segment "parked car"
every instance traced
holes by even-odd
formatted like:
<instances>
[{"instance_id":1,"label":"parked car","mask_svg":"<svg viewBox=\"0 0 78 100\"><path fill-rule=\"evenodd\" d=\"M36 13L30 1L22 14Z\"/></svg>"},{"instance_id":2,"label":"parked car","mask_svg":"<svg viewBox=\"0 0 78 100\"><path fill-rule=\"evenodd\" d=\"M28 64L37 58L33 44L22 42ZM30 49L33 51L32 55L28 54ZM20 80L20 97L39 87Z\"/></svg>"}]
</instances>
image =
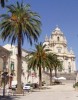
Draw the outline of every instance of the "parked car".
<instances>
[{"instance_id":1,"label":"parked car","mask_svg":"<svg viewBox=\"0 0 78 100\"><path fill-rule=\"evenodd\" d=\"M23 86L23 90L27 90L29 92L30 91L32 87L31 88L31 84L26 84Z\"/></svg>"},{"instance_id":2,"label":"parked car","mask_svg":"<svg viewBox=\"0 0 78 100\"><path fill-rule=\"evenodd\" d=\"M29 90L38 88L40 86L36 83L27 83L29 84L25 84L23 87L24 90Z\"/></svg>"},{"instance_id":3,"label":"parked car","mask_svg":"<svg viewBox=\"0 0 78 100\"><path fill-rule=\"evenodd\" d=\"M12 81L12 85L11 86L12 90L16 90L17 86L17 81Z\"/></svg>"}]
</instances>

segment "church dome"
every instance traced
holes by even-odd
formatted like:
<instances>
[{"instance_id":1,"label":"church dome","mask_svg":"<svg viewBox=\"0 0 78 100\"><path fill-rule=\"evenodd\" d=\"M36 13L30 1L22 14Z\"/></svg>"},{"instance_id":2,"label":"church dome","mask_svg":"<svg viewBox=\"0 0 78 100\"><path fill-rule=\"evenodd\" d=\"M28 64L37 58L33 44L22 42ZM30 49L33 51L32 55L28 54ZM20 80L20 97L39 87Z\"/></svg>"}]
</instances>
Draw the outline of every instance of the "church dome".
<instances>
[{"instance_id":1,"label":"church dome","mask_svg":"<svg viewBox=\"0 0 78 100\"><path fill-rule=\"evenodd\" d=\"M70 49L70 54L74 54L74 53L71 47Z\"/></svg>"},{"instance_id":2,"label":"church dome","mask_svg":"<svg viewBox=\"0 0 78 100\"><path fill-rule=\"evenodd\" d=\"M59 27L57 26L52 33L53 34L57 34L62 35L63 34Z\"/></svg>"},{"instance_id":3,"label":"church dome","mask_svg":"<svg viewBox=\"0 0 78 100\"><path fill-rule=\"evenodd\" d=\"M56 26L55 31L60 31L60 29L61 28L57 27Z\"/></svg>"}]
</instances>

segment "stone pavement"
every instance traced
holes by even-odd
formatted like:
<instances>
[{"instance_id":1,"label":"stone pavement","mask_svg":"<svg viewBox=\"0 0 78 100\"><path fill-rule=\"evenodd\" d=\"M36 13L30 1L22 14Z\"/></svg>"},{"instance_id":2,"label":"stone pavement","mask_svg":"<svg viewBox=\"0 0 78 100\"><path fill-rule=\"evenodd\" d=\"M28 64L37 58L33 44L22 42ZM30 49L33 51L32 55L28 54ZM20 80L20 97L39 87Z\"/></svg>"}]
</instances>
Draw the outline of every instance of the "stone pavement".
<instances>
[{"instance_id":1,"label":"stone pavement","mask_svg":"<svg viewBox=\"0 0 78 100\"><path fill-rule=\"evenodd\" d=\"M13 97L9 99L4 99L7 100L78 100L78 91L74 91L76 90L73 88L73 84L71 83L65 83L67 84L60 85L48 86L47 89L39 90L35 90L34 92L26 93L26 95L24 96L13 96ZM2 99L0 99L0 100L4 100Z\"/></svg>"}]
</instances>

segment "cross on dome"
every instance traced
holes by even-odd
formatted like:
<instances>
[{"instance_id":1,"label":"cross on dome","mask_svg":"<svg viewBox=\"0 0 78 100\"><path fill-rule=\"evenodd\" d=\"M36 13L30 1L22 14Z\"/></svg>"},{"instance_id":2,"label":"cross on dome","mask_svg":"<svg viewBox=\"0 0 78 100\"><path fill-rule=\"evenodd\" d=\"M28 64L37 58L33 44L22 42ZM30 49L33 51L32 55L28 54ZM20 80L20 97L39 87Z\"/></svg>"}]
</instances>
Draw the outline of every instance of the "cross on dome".
<instances>
[{"instance_id":1,"label":"cross on dome","mask_svg":"<svg viewBox=\"0 0 78 100\"><path fill-rule=\"evenodd\" d=\"M46 33L45 39L46 43L48 41L48 37Z\"/></svg>"},{"instance_id":2,"label":"cross on dome","mask_svg":"<svg viewBox=\"0 0 78 100\"><path fill-rule=\"evenodd\" d=\"M60 29L57 24L55 29L56 31L60 31Z\"/></svg>"}]
</instances>

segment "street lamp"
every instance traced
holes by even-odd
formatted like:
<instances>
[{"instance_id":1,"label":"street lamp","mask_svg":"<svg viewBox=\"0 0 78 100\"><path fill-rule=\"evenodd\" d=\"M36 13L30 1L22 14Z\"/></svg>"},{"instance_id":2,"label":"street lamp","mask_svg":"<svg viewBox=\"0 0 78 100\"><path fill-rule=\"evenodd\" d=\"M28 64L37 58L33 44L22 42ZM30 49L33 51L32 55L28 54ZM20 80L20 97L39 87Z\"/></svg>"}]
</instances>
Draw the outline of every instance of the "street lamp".
<instances>
[{"instance_id":1,"label":"street lamp","mask_svg":"<svg viewBox=\"0 0 78 100\"><path fill-rule=\"evenodd\" d=\"M3 96L5 96L5 87L6 83L8 80L7 81L8 77L8 73L6 67L6 56L4 56L6 55L2 56L3 60L3 71L2 75L3 87Z\"/></svg>"},{"instance_id":2,"label":"street lamp","mask_svg":"<svg viewBox=\"0 0 78 100\"><path fill-rule=\"evenodd\" d=\"M12 86L13 74L12 72L9 77L10 84L9 88L13 88L10 86Z\"/></svg>"},{"instance_id":3,"label":"street lamp","mask_svg":"<svg viewBox=\"0 0 78 100\"><path fill-rule=\"evenodd\" d=\"M2 74L2 80L4 84L3 87L3 96L5 96L5 86L8 80L8 72L4 71Z\"/></svg>"}]
</instances>

